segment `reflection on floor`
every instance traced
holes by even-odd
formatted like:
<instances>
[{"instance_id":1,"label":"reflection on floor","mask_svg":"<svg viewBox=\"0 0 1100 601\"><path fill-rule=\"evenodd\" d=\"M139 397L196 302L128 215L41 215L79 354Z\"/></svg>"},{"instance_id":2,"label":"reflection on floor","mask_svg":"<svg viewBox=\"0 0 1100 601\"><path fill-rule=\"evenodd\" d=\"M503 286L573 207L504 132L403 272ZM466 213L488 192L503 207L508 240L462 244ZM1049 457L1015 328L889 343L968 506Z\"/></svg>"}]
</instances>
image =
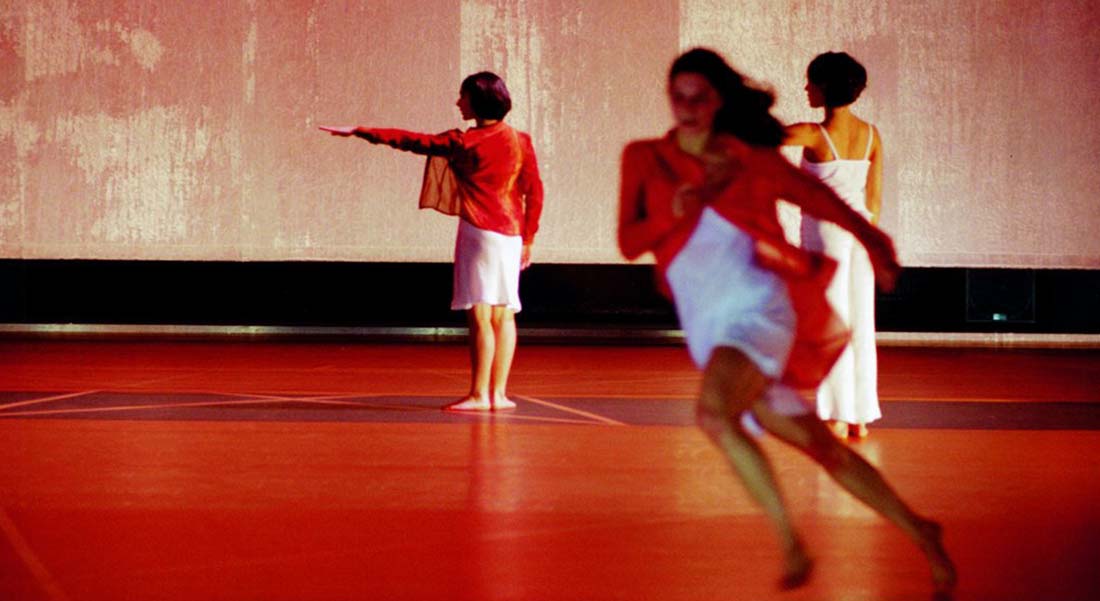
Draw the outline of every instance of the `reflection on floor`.
<instances>
[{"instance_id":1,"label":"reflection on floor","mask_svg":"<svg viewBox=\"0 0 1100 601\"><path fill-rule=\"evenodd\" d=\"M681 348L521 347L511 388L519 410L493 415L454 415L438 409L465 390L467 354L462 346L2 342L0 350L0 600L353 599L756 599L866 601L929 599L927 568L904 536L845 493L804 457L768 438L762 442L820 567L805 590L778 593L779 552L769 525L693 422L692 396L699 380ZM962 576L958 599L1100 599L1100 562L1100 470L1095 457L1100 444L1100 352L883 349L881 383L885 416L855 448L877 466L916 509L942 521Z\"/></svg>"}]
</instances>

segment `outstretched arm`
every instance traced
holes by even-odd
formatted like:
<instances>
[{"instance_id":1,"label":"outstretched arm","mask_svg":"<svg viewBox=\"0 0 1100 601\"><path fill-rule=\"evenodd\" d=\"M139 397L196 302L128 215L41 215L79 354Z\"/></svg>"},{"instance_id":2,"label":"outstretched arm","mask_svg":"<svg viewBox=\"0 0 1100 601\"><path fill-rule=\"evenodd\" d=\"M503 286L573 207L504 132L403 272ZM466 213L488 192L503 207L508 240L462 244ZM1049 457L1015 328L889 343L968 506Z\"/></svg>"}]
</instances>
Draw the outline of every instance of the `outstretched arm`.
<instances>
[{"instance_id":1,"label":"outstretched arm","mask_svg":"<svg viewBox=\"0 0 1100 601\"><path fill-rule=\"evenodd\" d=\"M887 235L869 222L837 196L831 188L793 166L776 151L759 150L758 154L761 164L759 174L770 179L777 188L777 196L797 205L805 212L819 219L832 222L852 233L866 249L873 265L879 286L885 290L891 290L900 270L892 240Z\"/></svg>"},{"instance_id":2,"label":"outstretched arm","mask_svg":"<svg viewBox=\"0 0 1100 601\"><path fill-rule=\"evenodd\" d=\"M358 126L322 126L318 128L335 136L344 137L356 136L374 144L385 144L397 149L424 155L448 156L458 151L462 146L462 136L460 130L452 130L438 134L426 134L397 129L369 128Z\"/></svg>"}]
</instances>

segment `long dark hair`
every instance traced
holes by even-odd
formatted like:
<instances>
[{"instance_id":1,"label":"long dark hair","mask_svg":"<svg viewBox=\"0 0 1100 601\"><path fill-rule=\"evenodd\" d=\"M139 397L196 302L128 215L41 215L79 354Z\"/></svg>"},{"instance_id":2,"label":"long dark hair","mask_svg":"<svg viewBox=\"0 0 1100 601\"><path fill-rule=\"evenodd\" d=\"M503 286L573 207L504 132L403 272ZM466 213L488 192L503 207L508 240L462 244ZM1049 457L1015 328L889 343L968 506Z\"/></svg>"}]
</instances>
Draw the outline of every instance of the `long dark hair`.
<instances>
[{"instance_id":1,"label":"long dark hair","mask_svg":"<svg viewBox=\"0 0 1100 601\"><path fill-rule=\"evenodd\" d=\"M713 131L733 135L752 146L778 147L785 136L782 124L769 113L775 96L770 92L747 83L744 77L736 71L717 53L705 48L695 48L679 56L672 64L669 74L669 83L677 75L683 73L695 73L704 77L721 96L723 105L714 118Z\"/></svg>"}]
</instances>

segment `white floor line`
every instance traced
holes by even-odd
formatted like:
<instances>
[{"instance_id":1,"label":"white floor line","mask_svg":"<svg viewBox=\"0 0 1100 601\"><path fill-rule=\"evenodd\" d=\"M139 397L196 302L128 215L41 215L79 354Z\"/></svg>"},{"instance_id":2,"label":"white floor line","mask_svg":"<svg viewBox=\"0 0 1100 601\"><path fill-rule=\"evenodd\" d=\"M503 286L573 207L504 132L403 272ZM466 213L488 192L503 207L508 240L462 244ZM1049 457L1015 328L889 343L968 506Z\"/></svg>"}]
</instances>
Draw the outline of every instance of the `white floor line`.
<instances>
[{"instance_id":1,"label":"white floor line","mask_svg":"<svg viewBox=\"0 0 1100 601\"><path fill-rule=\"evenodd\" d=\"M8 540L12 547L44 590L48 598L54 601L69 601L68 597L52 575L35 553L26 539L22 536L14 522L2 508L0 508L0 530Z\"/></svg>"},{"instance_id":2,"label":"white floor line","mask_svg":"<svg viewBox=\"0 0 1100 601\"><path fill-rule=\"evenodd\" d=\"M98 390L92 390L51 396L42 398L33 399L6 404L0 405L0 411L18 407L77 397L102 392Z\"/></svg>"},{"instance_id":3,"label":"white floor line","mask_svg":"<svg viewBox=\"0 0 1100 601\"><path fill-rule=\"evenodd\" d=\"M592 419L605 424L620 426L626 426L626 423L585 411L528 396L518 395L513 395L515 398L556 409L564 412L571 413Z\"/></svg>"}]
</instances>

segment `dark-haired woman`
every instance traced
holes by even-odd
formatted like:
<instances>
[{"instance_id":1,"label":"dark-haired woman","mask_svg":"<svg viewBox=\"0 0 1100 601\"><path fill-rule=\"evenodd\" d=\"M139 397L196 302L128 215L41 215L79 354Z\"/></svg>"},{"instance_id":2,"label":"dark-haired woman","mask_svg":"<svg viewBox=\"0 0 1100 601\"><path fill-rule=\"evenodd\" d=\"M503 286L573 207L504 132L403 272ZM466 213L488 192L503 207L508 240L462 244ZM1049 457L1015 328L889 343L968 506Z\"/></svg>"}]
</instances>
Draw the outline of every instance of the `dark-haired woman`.
<instances>
[{"instance_id":1,"label":"dark-haired woman","mask_svg":"<svg viewBox=\"0 0 1100 601\"><path fill-rule=\"evenodd\" d=\"M851 208L877 225L881 206L882 176L882 141L874 126L853 114L850 108L866 86L867 76L865 68L846 53L827 52L816 57L808 66L806 90L810 107L824 109L824 120L819 123L799 123L787 127L785 144L803 147L801 168L829 185ZM825 254L837 261L838 267L827 293L830 303L851 330L851 341L816 392L817 416L830 422L836 435L845 440L853 428L860 439L867 435L867 424L881 417L877 387L877 358L874 317L874 275L867 254L849 233L831 223L810 217L803 218L801 232L802 246Z\"/></svg>"},{"instance_id":2,"label":"dark-haired woman","mask_svg":"<svg viewBox=\"0 0 1100 601\"><path fill-rule=\"evenodd\" d=\"M367 141L430 156L421 195L421 205L459 216L451 309L467 311L471 346L471 385L469 394L444 408L456 411L506 410L516 407L505 392L516 344L515 312L520 311L519 272L531 263L531 246L537 231L543 203L543 190L530 135L512 128L503 121L512 104L505 82L493 73L483 72L468 76L462 83L456 104L464 120L475 120L475 126L464 131L456 129L437 134L425 134L402 130L359 127L320 127L336 136L356 136Z\"/></svg>"},{"instance_id":3,"label":"dark-haired woman","mask_svg":"<svg viewBox=\"0 0 1100 601\"><path fill-rule=\"evenodd\" d=\"M650 251L655 257L661 286L674 300L692 359L704 371L697 409L698 424L722 452L779 532L784 553L783 588L801 586L811 574L812 562L788 514L772 469L753 436L762 429L797 448L822 465L847 490L901 528L928 556L936 589L947 593L954 587L955 571L941 544L941 527L911 510L872 466L835 438L795 387L816 386L848 342L846 330L826 301L825 292L835 264L828 258L787 244L777 217L776 199L783 198L800 206L805 212L847 228L867 249L881 283L889 288L899 270L890 239L842 201L828 187L789 164L776 149L784 137L783 127L769 114L773 96L751 86L715 52L696 48L677 58L670 71L667 90L676 125L664 138L631 142L623 152L619 229L619 247L628 260Z\"/></svg>"}]
</instances>

